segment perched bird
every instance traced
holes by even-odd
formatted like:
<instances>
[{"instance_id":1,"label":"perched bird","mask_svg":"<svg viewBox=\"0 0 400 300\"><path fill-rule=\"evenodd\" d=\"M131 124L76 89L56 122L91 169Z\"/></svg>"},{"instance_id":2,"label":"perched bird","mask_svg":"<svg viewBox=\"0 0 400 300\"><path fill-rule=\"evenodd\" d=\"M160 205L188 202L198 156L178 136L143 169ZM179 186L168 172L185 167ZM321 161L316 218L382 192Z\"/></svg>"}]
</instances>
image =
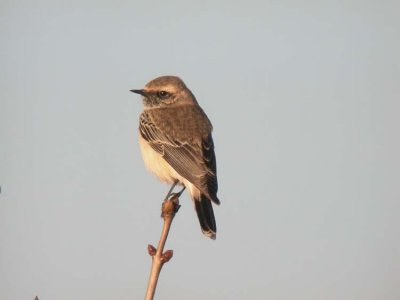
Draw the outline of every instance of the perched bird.
<instances>
[{"instance_id":1,"label":"perched bird","mask_svg":"<svg viewBox=\"0 0 400 300\"><path fill-rule=\"evenodd\" d=\"M216 225L212 203L220 204L217 194L218 189L216 167L216 161L212 136L212 124L198 103L195 97L180 78L173 76L162 76L151 81L142 89L130 90L133 92L142 95L144 110L140 116L139 135L139 142L143 159L146 167L162 181L173 185L166 198L169 197L176 184L182 185L183 189L178 194L180 195L186 187L193 200L203 234L213 239L216 239Z\"/></svg>"}]
</instances>

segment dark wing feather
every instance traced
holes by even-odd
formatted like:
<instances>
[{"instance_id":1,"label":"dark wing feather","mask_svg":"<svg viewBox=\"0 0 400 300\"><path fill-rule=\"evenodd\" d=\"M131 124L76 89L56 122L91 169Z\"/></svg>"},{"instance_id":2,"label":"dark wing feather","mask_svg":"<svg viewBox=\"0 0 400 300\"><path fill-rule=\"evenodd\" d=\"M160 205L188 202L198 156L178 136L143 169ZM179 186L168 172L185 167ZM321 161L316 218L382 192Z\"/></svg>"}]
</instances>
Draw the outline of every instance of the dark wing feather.
<instances>
[{"instance_id":1,"label":"dark wing feather","mask_svg":"<svg viewBox=\"0 0 400 300\"><path fill-rule=\"evenodd\" d=\"M214 148L214 144L213 139L211 133L202 141L202 147L204 162L208 168L211 172L212 175L208 175L207 186L208 190L210 194L214 196L213 202L214 202L218 204L220 203L216 195L218 190L217 173L216 162L216 158Z\"/></svg>"},{"instance_id":2,"label":"dark wing feather","mask_svg":"<svg viewBox=\"0 0 400 300\"><path fill-rule=\"evenodd\" d=\"M204 137L194 138L188 141L179 140L179 136L174 136L167 130L160 130L160 127L152 121L151 117L145 112L141 114L139 131L142 136L154 150L161 154L166 161L175 169L178 174L185 178L199 189L208 198L219 205L219 201L216 195L218 189L216 173L216 163L214 151L214 147L211 133Z\"/></svg>"}]
</instances>

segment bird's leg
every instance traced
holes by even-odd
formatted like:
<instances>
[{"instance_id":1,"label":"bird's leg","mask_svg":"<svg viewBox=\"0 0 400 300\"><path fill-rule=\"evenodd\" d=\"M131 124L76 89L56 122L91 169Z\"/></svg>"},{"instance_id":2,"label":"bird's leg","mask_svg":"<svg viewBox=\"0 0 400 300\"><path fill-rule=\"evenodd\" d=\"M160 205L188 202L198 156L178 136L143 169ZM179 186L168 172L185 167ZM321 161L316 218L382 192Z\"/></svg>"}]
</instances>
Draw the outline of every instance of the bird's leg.
<instances>
[{"instance_id":1,"label":"bird's leg","mask_svg":"<svg viewBox=\"0 0 400 300\"><path fill-rule=\"evenodd\" d=\"M183 188L177 193L171 193L170 196L177 197L178 199L186 188L184 185Z\"/></svg>"},{"instance_id":2,"label":"bird's leg","mask_svg":"<svg viewBox=\"0 0 400 300\"><path fill-rule=\"evenodd\" d=\"M184 185L182 189L180 189L182 190L177 193L174 194L178 196L176 197L180 197L183 192L186 188Z\"/></svg>"},{"instance_id":3,"label":"bird's leg","mask_svg":"<svg viewBox=\"0 0 400 300\"><path fill-rule=\"evenodd\" d=\"M172 194L173 190L178 183L178 181L175 181L171 187L165 198L165 199L169 199L171 196L175 196L179 198L183 192L186 188L184 185L183 188L177 193L173 193Z\"/></svg>"},{"instance_id":4,"label":"bird's leg","mask_svg":"<svg viewBox=\"0 0 400 300\"><path fill-rule=\"evenodd\" d=\"M172 185L169 191L168 192L166 197L164 198L167 199L171 196L172 192L176 185L177 185L178 181L175 181Z\"/></svg>"}]
</instances>

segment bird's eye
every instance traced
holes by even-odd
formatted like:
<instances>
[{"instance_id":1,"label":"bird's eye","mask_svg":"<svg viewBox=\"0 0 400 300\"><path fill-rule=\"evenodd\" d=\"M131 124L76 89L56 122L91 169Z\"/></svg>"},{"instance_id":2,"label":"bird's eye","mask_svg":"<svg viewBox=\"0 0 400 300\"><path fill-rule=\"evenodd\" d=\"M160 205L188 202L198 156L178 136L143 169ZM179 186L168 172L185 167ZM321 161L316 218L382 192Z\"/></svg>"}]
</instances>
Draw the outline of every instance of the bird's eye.
<instances>
[{"instance_id":1,"label":"bird's eye","mask_svg":"<svg viewBox=\"0 0 400 300\"><path fill-rule=\"evenodd\" d=\"M165 91L160 91L159 90L158 95L160 98L165 98L169 96L169 93Z\"/></svg>"}]
</instances>

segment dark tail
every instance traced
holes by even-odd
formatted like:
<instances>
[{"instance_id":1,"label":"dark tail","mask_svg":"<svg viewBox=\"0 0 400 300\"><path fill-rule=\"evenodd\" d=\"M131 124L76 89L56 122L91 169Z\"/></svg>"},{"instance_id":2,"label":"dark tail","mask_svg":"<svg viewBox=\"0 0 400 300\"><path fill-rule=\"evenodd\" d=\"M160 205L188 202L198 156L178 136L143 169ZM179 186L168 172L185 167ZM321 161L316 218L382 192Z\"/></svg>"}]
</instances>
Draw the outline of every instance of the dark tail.
<instances>
[{"instance_id":1,"label":"dark tail","mask_svg":"<svg viewBox=\"0 0 400 300\"><path fill-rule=\"evenodd\" d=\"M194 201L196 210L200 224L203 234L211 238L211 239L215 239L216 237L216 224L213 210L211 202L205 195L201 194L201 198L199 199L195 199Z\"/></svg>"}]
</instances>

